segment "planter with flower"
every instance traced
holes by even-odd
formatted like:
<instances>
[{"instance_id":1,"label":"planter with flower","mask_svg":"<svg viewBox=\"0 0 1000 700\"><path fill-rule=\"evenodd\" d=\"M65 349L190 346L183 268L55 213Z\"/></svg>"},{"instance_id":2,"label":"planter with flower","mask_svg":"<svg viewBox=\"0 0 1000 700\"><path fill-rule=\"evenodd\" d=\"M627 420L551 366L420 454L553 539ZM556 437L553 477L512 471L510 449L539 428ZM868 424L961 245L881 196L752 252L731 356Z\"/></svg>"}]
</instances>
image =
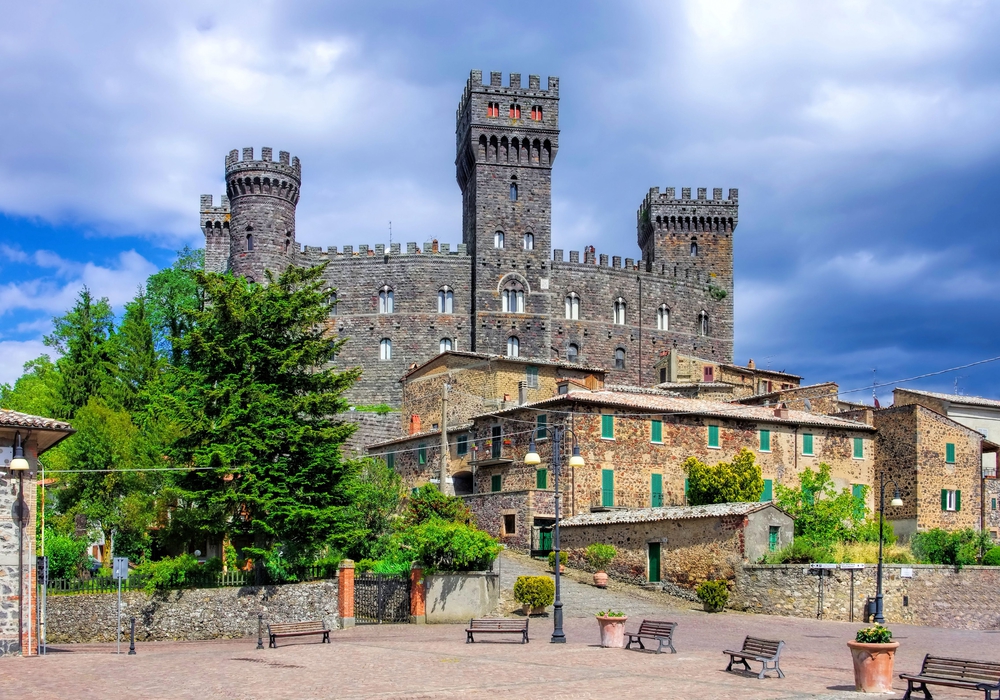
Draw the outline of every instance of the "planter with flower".
<instances>
[{"instance_id":1,"label":"planter with flower","mask_svg":"<svg viewBox=\"0 0 1000 700\"><path fill-rule=\"evenodd\" d=\"M892 693L894 654L900 643L892 641L891 630L879 624L858 630L855 641L847 642L852 654L856 690L867 693Z\"/></svg>"},{"instance_id":2,"label":"planter with flower","mask_svg":"<svg viewBox=\"0 0 1000 700\"><path fill-rule=\"evenodd\" d=\"M705 611L713 613L722 611L728 601L729 593L728 586L725 579L703 581L696 589L696 595L702 602Z\"/></svg>"},{"instance_id":3,"label":"planter with flower","mask_svg":"<svg viewBox=\"0 0 1000 700\"><path fill-rule=\"evenodd\" d=\"M611 545L600 543L593 543L586 548L584 555L585 561L597 571L593 574L594 585L600 588L605 588L607 585L608 577L606 569L617 554L616 549Z\"/></svg>"},{"instance_id":4,"label":"planter with flower","mask_svg":"<svg viewBox=\"0 0 1000 700\"><path fill-rule=\"evenodd\" d=\"M560 551L560 573L565 573L565 566L568 561L568 553L565 551ZM551 551L548 555L549 568L555 571L555 552Z\"/></svg>"},{"instance_id":5,"label":"planter with flower","mask_svg":"<svg viewBox=\"0 0 1000 700\"><path fill-rule=\"evenodd\" d=\"M605 648L624 648L625 644L625 624L628 618L623 612L610 609L596 613L596 617L600 628L601 646Z\"/></svg>"},{"instance_id":6,"label":"planter with flower","mask_svg":"<svg viewBox=\"0 0 1000 700\"><path fill-rule=\"evenodd\" d=\"M537 614L543 614L547 606L553 603L555 592L554 580L546 576L519 576L515 582L513 591L515 600L522 604L522 610L525 615Z\"/></svg>"}]
</instances>

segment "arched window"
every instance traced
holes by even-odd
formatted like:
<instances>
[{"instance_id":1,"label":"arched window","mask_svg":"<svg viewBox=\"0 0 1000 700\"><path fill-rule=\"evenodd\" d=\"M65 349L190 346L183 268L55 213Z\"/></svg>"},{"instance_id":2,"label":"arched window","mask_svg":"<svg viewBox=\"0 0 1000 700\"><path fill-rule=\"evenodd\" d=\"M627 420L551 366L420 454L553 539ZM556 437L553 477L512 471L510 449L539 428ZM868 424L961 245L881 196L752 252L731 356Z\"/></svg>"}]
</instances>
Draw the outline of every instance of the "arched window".
<instances>
[{"instance_id":1,"label":"arched window","mask_svg":"<svg viewBox=\"0 0 1000 700\"><path fill-rule=\"evenodd\" d=\"M499 117L500 109L499 104L495 102L489 102L488 105L488 117Z\"/></svg>"},{"instance_id":2,"label":"arched window","mask_svg":"<svg viewBox=\"0 0 1000 700\"><path fill-rule=\"evenodd\" d=\"M507 341L507 347L506 356L509 357L515 358L519 357L519 340L517 336L510 336Z\"/></svg>"},{"instance_id":3,"label":"arched window","mask_svg":"<svg viewBox=\"0 0 1000 700\"><path fill-rule=\"evenodd\" d=\"M524 291L523 285L516 280L509 280L505 284L501 294L502 300L502 311L509 313L524 313L525 308Z\"/></svg>"},{"instance_id":4,"label":"arched window","mask_svg":"<svg viewBox=\"0 0 1000 700\"><path fill-rule=\"evenodd\" d=\"M510 105L509 116L512 119L521 119L521 108L519 104L515 103Z\"/></svg>"},{"instance_id":5,"label":"arched window","mask_svg":"<svg viewBox=\"0 0 1000 700\"><path fill-rule=\"evenodd\" d=\"M454 298L454 294L451 288L447 286L438 291L438 313L443 314L453 314Z\"/></svg>"},{"instance_id":6,"label":"arched window","mask_svg":"<svg viewBox=\"0 0 1000 700\"><path fill-rule=\"evenodd\" d=\"M329 316L333 317L337 316L338 311L337 307L338 301L337 293L329 288L327 291L329 295L328 298L328 303L330 304L329 311Z\"/></svg>"},{"instance_id":7,"label":"arched window","mask_svg":"<svg viewBox=\"0 0 1000 700\"><path fill-rule=\"evenodd\" d=\"M503 231L496 231L494 237L494 247L497 249L504 249L505 237Z\"/></svg>"},{"instance_id":8,"label":"arched window","mask_svg":"<svg viewBox=\"0 0 1000 700\"><path fill-rule=\"evenodd\" d=\"M392 289L385 285L379 292L379 314L390 314L394 312L394 293Z\"/></svg>"},{"instance_id":9,"label":"arched window","mask_svg":"<svg viewBox=\"0 0 1000 700\"><path fill-rule=\"evenodd\" d=\"M533 250L534 246L534 238L532 233L525 233L523 239L523 246L524 250Z\"/></svg>"},{"instance_id":10,"label":"arched window","mask_svg":"<svg viewBox=\"0 0 1000 700\"><path fill-rule=\"evenodd\" d=\"M699 330L699 334L706 337L709 333L709 319L708 315L706 311L702 310L699 314L698 320Z\"/></svg>"},{"instance_id":11,"label":"arched window","mask_svg":"<svg viewBox=\"0 0 1000 700\"><path fill-rule=\"evenodd\" d=\"M626 325L626 301L620 297L615 300L613 307L613 323L617 325Z\"/></svg>"},{"instance_id":12,"label":"arched window","mask_svg":"<svg viewBox=\"0 0 1000 700\"><path fill-rule=\"evenodd\" d=\"M441 353L451 351L453 347L451 338L441 338L439 345L439 349Z\"/></svg>"},{"instance_id":13,"label":"arched window","mask_svg":"<svg viewBox=\"0 0 1000 700\"><path fill-rule=\"evenodd\" d=\"M249 233L246 236L246 248L247 252L252 252L254 249L254 245L253 234Z\"/></svg>"},{"instance_id":14,"label":"arched window","mask_svg":"<svg viewBox=\"0 0 1000 700\"><path fill-rule=\"evenodd\" d=\"M616 348L614 355L614 363L615 369L625 369L625 350L622 348Z\"/></svg>"},{"instance_id":15,"label":"arched window","mask_svg":"<svg viewBox=\"0 0 1000 700\"><path fill-rule=\"evenodd\" d=\"M565 318L569 320L579 320L580 298L576 293L571 292L570 294L565 297Z\"/></svg>"},{"instance_id":16,"label":"arched window","mask_svg":"<svg viewBox=\"0 0 1000 700\"><path fill-rule=\"evenodd\" d=\"M531 119L535 121L542 121L542 107L538 106L533 106L531 112Z\"/></svg>"},{"instance_id":17,"label":"arched window","mask_svg":"<svg viewBox=\"0 0 1000 700\"><path fill-rule=\"evenodd\" d=\"M392 343L391 339L385 338L380 341L380 361L387 361L392 359Z\"/></svg>"},{"instance_id":18,"label":"arched window","mask_svg":"<svg viewBox=\"0 0 1000 700\"><path fill-rule=\"evenodd\" d=\"M698 245L696 239L692 237L690 247L690 256L695 258L698 254Z\"/></svg>"},{"instance_id":19,"label":"arched window","mask_svg":"<svg viewBox=\"0 0 1000 700\"><path fill-rule=\"evenodd\" d=\"M578 361L579 348L578 345L572 343L567 346L566 358L568 362L575 363Z\"/></svg>"},{"instance_id":20,"label":"arched window","mask_svg":"<svg viewBox=\"0 0 1000 700\"><path fill-rule=\"evenodd\" d=\"M518 194L517 183L510 183L510 193L509 195L510 201L515 202L517 201Z\"/></svg>"},{"instance_id":21,"label":"arched window","mask_svg":"<svg viewBox=\"0 0 1000 700\"><path fill-rule=\"evenodd\" d=\"M657 329L663 331L669 330L669 310L666 304L662 304L657 311Z\"/></svg>"}]
</instances>

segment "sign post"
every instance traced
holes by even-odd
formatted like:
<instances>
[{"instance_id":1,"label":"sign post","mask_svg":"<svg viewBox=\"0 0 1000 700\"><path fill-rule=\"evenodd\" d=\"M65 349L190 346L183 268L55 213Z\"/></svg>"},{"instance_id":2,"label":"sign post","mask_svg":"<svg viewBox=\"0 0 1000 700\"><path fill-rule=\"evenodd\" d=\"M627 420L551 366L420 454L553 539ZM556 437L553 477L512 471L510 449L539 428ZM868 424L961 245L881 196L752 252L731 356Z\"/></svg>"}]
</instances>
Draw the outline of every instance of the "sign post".
<instances>
[{"instance_id":1,"label":"sign post","mask_svg":"<svg viewBox=\"0 0 1000 700\"><path fill-rule=\"evenodd\" d=\"M121 592L122 580L127 580L128 576L128 559L124 557L113 557L113 577L118 583L118 608L117 631L116 635L117 643L117 653L120 654L121 632Z\"/></svg>"}]
</instances>

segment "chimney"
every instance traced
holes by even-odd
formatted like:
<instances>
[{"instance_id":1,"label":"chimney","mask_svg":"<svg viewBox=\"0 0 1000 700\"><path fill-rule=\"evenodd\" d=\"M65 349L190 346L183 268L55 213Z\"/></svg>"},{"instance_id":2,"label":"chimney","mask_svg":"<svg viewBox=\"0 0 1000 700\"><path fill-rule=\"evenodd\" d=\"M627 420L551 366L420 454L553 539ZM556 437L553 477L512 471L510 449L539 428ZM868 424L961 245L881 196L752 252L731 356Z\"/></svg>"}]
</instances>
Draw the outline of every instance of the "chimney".
<instances>
[{"instance_id":1,"label":"chimney","mask_svg":"<svg viewBox=\"0 0 1000 700\"><path fill-rule=\"evenodd\" d=\"M411 414L410 423L409 434L413 435L421 432L421 422L419 414Z\"/></svg>"},{"instance_id":2,"label":"chimney","mask_svg":"<svg viewBox=\"0 0 1000 700\"><path fill-rule=\"evenodd\" d=\"M752 358L748 360L747 367L749 369L755 369L755 364L753 359Z\"/></svg>"},{"instance_id":3,"label":"chimney","mask_svg":"<svg viewBox=\"0 0 1000 700\"><path fill-rule=\"evenodd\" d=\"M783 403L782 403L775 407L774 414L775 416L781 418L788 418L789 412L787 406Z\"/></svg>"},{"instance_id":4,"label":"chimney","mask_svg":"<svg viewBox=\"0 0 1000 700\"><path fill-rule=\"evenodd\" d=\"M518 405L524 405L526 402L526 381L518 381Z\"/></svg>"}]
</instances>

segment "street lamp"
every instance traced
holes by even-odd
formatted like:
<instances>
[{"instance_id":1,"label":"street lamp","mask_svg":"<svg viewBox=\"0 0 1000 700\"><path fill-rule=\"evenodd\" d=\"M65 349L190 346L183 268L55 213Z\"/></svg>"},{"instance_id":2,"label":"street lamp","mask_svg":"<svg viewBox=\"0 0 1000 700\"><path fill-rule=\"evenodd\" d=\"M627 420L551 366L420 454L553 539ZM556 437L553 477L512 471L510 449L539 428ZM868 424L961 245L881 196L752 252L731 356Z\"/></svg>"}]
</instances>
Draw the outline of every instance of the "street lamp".
<instances>
[{"instance_id":1,"label":"street lamp","mask_svg":"<svg viewBox=\"0 0 1000 700\"><path fill-rule=\"evenodd\" d=\"M884 502L886 476L883 471L880 477L879 520L879 551L877 573L877 591L875 601L875 608L874 621L878 624L884 624L883 607L883 540ZM893 507L901 507L903 503L897 483L890 478L894 488L894 495L889 504Z\"/></svg>"},{"instance_id":2,"label":"street lamp","mask_svg":"<svg viewBox=\"0 0 1000 700\"><path fill-rule=\"evenodd\" d=\"M565 643L566 639L563 630L563 618L560 581L560 531L559 527L560 513L559 507L561 498L559 484L561 453L561 445L563 433L567 429L561 426L555 426L553 430L552 445L552 458L554 489L554 512L555 518L553 544L553 551L555 555L555 597L553 609L554 628L550 643ZM572 455L569 460L569 465L574 468L584 466L585 462L581 455L574 430L568 429L573 436L573 448ZM532 437L528 452L525 456L525 464L529 466L537 466L541 461Z\"/></svg>"},{"instance_id":3,"label":"street lamp","mask_svg":"<svg viewBox=\"0 0 1000 700\"><path fill-rule=\"evenodd\" d=\"M31 467L24 456L24 451L19 430L15 435L12 458L8 466L11 472L17 472L19 481L18 490L17 512L18 530L18 644L22 654L24 653L23 634L23 614L24 572L23 535L25 523L25 504L23 496L23 474Z\"/></svg>"}]
</instances>

